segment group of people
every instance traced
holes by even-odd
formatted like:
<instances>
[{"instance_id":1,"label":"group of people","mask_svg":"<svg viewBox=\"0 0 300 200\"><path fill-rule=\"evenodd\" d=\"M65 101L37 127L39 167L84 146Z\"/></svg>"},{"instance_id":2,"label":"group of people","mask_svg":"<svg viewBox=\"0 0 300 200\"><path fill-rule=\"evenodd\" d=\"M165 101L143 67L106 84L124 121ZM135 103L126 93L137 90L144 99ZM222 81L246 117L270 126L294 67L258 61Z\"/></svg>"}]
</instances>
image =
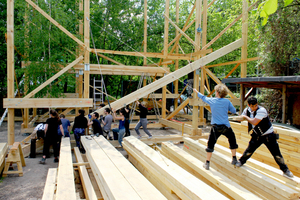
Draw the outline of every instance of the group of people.
<instances>
[{"instance_id":1,"label":"group of people","mask_svg":"<svg viewBox=\"0 0 300 200\"><path fill-rule=\"evenodd\" d=\"M206 103L210 105L212 116L211 122L212 126L208 141L206 150L207 154L206 162L202 166L207 170L209 170L210 162L215 145L219 137L223 135L228 138L229 144L232 154L232 160L231 164L240 167L244 165L248 159L252 156L256 149L260 147L261 144L265 144L268 149L274 158L274 159L282 171L284 176L291 178L294 175L290 171L285 163L277 142L278 135L274 133L273 127L268 116L268 114L265 108L258 105L258 100L254 97L250 97L247 99L248 107L244 109L241 115L241 118L248 121L248 130L251 134L251 138L248 146L239 160L237 160L236 153L238 146L235 135L230 126L228 118L228 111L235 115L236 109L228 99L224 98L228 93L228 88L223 84L219 84L214 87L216 95L210 98L203 95L194 88L194 92L197 93L198 97Z\"/></svg>"},{"instance_id":2,"label":"group of people","mask_svg":"<svg viewBox=\"0 0 300 200\"><path fill-rule=\"evenodd\" d=\"M118 142L122 148L122 141L124 136L130 136L129 123L129 113L130 111L128 107L126 107L120 110L120 115L117 117L115 109L112 116L110 108L105 108L104 111L105 116L99 116L99 113L95 112L90 115L88 120L85 116L85 111L81 109L78 112L78 116L75 117L73 126L72 131L74 134L76 145L80 150L83 154L85 151L80 141L80 136L85 135L86 127L92 126L93 132L95 136L103 135L106 139L112 140L113 138L111 131L111 127L113 120L119 120L119 127L115 129L112 129L113 133L117 134ZM53 146L54 156L55 157L54 162L58 162L59 161L58 157L60 148L61 139L64 135L64 137L70 137L70 133L69 131L70 125L70 121L62 114L58 118L58 113L54 110L50 110L50 117L45 124L39 124L35 129L32 135L32 139L36 139L38 137L43 137L44 139L43 157L40 161L41 164L45 164L46 158L49 157L49 149L51 145ZM141 103L137 100L136 102L139 107L140 111L140 120L136 126L135 129L138 135L138 138L141 138L141 135L138 129L142 126L149 139L153 138L151 134L147 128L147 114L148 110L146 107L146 102ZM38 136L39 130L44 130L42 135ZM104 107L104 104L100 104L99 109Z\"/></svg>"}]
</instances>

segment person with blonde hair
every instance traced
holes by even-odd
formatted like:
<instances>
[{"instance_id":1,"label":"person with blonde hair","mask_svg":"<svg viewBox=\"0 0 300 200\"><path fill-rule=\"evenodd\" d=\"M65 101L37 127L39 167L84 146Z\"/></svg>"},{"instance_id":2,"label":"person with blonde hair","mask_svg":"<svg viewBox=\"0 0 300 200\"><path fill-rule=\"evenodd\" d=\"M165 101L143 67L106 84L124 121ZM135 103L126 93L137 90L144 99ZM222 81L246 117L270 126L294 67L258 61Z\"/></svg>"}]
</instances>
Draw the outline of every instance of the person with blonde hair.
<instances>
[{"instance_id":1,"label":"person with blonde hair","mask_svg":"<svg viewBox=\"0 0 300 200\"><path fill-rule=\"evenodd\" d=\"M140 120L137 124L135 128L135 130L138 136L138 140L139 139L142 137L139 130L142 125L144 132L148 135L148 139L151 139L152 137L151 133L148 131L147 126L148 121L147 120L148 109L146 107L147 103L148 102L144 101L141 103L137 100L136 102L139 107L140 113Z\"/></svg>"},{"instance_id":2,"label":"person with blonde hair","mask_svg":"<svg viewBox=\"0 0 300 200\"><path fill-rule=\"evenodd\" d=\"M210 105L212 116L211 122L212 126L208 141L206 150L207 154L207 159L203 166L207 170L209 170L210 161L214 147L216 143L218 138L222 135L226 136L228 139L233 158L231 164L235 165L237 163L236 154L236 150L238 146L236 142L236 138L234 133L230 126L228 118L228 111L234 114L236 113L236 110L232 104L229 100L224 98L228 93L228 88L223 84L217 84L215 88L216 97L210 98L205 96L199 92L194 88L193 90L197 93L199 98L203 100L206 103Z\"/></svg>"}]
</instances>

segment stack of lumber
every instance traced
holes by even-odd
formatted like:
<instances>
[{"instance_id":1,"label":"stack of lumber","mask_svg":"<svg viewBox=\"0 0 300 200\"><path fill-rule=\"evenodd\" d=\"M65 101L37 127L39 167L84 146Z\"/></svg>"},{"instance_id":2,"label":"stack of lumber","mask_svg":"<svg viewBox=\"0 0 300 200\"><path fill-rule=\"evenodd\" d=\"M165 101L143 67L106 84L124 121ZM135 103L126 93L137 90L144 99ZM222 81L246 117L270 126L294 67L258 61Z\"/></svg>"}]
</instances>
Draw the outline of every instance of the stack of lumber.
<instances>
[{"instance_id":1,"label":"stack of lumber","mask_svg":"<svg viewBox=\"0 0 300 200\"><path fill-rule=\"evenodd\" d=\"M86 155L90 165L99 187L104 199L150 199L166 199L135 167L117 150L102 136L93 138L89 136L82 136L81 139L86 151Z\"/></svg>"},{"instance_id":2,"label":"stack of lumber","mask_svg":"<svg viewBox=\"0 0 300 200\"><path fill-rule=\"evenodd\" d=\"M4 170L5 162L5 158L7 154L8 148L8 147L7 143L0 143L0 173L1 175L3 168Z\"/></svg>"},{"instance_id":3,"label":"stack of lumber","mask_svg":"<svg viewBox=\"0 0 300 200\"><path fill-rule=\"evenodd\" d=\"M299 191L288 186L280 182L275 180L264 174L245 165L239 168L235 168L235 166L231 165L232 156L225 155L217 151L214 151L212 159L210 163L211 169L216 170L226 176L233 181L244 187L251 192L259 197L263 199L299 199ZM192 140L188 138L184 138L184 145L183 149L189 153L203 162L206 160L206 146L196 141Z\"/></svg>"},{"instance_id":4,"label":"stack of lumber","mask_svg":"<svg viewBox=\"0 0 300 200\"><path fill-rule=\"evenodd\" d=\"M295 130L287 129L280 127L274 126L274 131L279 134L279 140L277 140L279 144L280 149L284 159L290 170L296 176L300 177L300 142L299 144L300 138L300 131ZM236 136L239 147L237 151L242 154L247 147L251 137L248 133L247 123L230 122L232 128ZM265 145L261 145L255 152L252 157L253 158L264 163L272 166L278 169L278 166L273 157ZM221 136L217 143L223 146L228 147L228 142L227 138Z\"/></svg>"},{"instance_id":5,"label":"stack of lumber","mask_svg":"<svg viewBox=\"0 0 300 200\"><path fill-rule=\"evenodd\" d=\"M72 158L70 139L69 137L65 137L67 138L62 138L60 152L60 159L58 167L58 171L54 168L49 168L43 195L43 199L49 199L53 200L54 198L58 200L63 199L68 199L72 200L76 199L75 187L74 178L74 174ZM55 192L55 185L57 185L56 190L56 195Z\"/></svg>"},{"instance_id":6,"label":"stack of lumber","mask_svg":"<svg viewBox=\"0 0 300 200\"><path fill-rule=\"evenodd\" d=\"M229 199L208 185L185 170L158 152L154 150L144 143L136 138L132 136L124 138L123 145L124 149L129 153L129 159L144 175L146 177L169 199L210 199Z\"/></svg>"},{"instance_id":7,"label":"stack of lumber","mask_svg":"<svg viewBox=\"0 0 300 200\"><path fill-rule=\"evenodd\" d=\"M256 170L273 179L283 184L287 185L287 186L300 192L300 178L295 176L293 177L295 178L289 178L285 177L280 169L276 168L256 160L252 158L250 158L245 165ZM231 157L231 150L227 148L217 144L215 146L215 150L229 157ZM208 140L204 139L199 139L198 142L204 145L206 145ZM243 154L237 153L237 157L241 157L242 155Z\"/></svg>"}]
</instances>

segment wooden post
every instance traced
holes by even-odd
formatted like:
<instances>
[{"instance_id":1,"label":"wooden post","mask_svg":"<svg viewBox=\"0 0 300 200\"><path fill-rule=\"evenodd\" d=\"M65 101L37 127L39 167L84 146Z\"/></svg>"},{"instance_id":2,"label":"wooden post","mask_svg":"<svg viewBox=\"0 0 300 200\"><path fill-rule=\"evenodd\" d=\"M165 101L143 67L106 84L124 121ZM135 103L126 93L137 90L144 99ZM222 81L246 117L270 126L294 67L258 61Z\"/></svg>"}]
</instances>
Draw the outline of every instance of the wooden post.
<instances>
[{"instance_id":1,"label":"wooden post","mask_svg":"<svg viewBox=\"0 0 300 200\"><path fill-rule=\"evenodd\" d=\"M282 123L285 123L286 121L286 113L287 97L287 85L283 85L282 92Z\"/></svg>"},{"instance_id":2,"label":"wooden post","mask_svg":"<svg viewBox=\"0 0 300 200\"><path fill-rule=\"evenodd\" d=\"M167 104L166 100L166 96L167 86L166 85L162 87L162 118L165 119L166 117L166 102ZM164 67L166 67L165 64Z\"/></svg>"},{"instance_id":3,"label":"wooden post","mask_svg":"<svg viewBox=\"0 0 300 200\"><path fill-rule=\"evenodd\" d=\"M164 33L164 56L167 56L168 52L168 36L169 22L167 18L165 17ZM169 16L169 0L166 0L165 10L165 14L168 18Z\"/></svg>"},{"instance_id":4,"label":"wooden post","mask_svg":"<svg viewBox=\"0 0 300 200\"><path fill-rule=\"evenodd\" d=\"M201 5L202 1L200 0L196 0L196 13L195 32L195 42L197 46L195 46L195 51L199 51L200 49L201 37L201 33L197 31L197 30L200 25L201 28ZM197 106L193 106L192 126L195 130L198 128L198 122L199 112L198 114L199 107ZM195 70L194 73L194 89L195 87L198 91L199 89L199 71ZM201 85L200 92L203 94L204 92L204 85ZM193 97L195 101L198 97L196 93L193 93ZM201 84L202 84L202 81L203 77L201 80ZM198 58L200 58L199 56Z\"/></svg>"},{"instance_id":5,"label":"wooden post","mask_svg":"<svg viewBox=\"0 0 300 200\"><path fill-rule=\"evenodd\" d=\"M84 43L86 47L89 47L90 45L90 28L89 24L90 16L90 0L84 0ZM90 76L90 52L86 49L85 48L84 57L84 62L85 66L84 73L84 98L89 98L89 94ZM88 113L89 113L89 109L87 108L85 108L85 112Z\"/></svg>"},{"instance_id":6,"label":"wooden post","mask_svg":"<svg viewBox=\"0 0 300 200\"><path fill-rule=\"evenodd\" d=\"M243 0L243 4L242 21L242 39L244 43L242 47L241 54L241 60L246 59L247 59L247 45L248 19L248 2L247 0ZM241 92L240 90L241 101L240 112L242 112L244 108L244 104L245 90L244 86L241 83ZM247 74L247 62L245 62L241 64L241 78L246 78Z\"/></svg>"},{"instance_id":7,"label":"wooden post","mask_svg":"<svg viewBox=\"0 0 300 200\"><path fill-rule=\"evenodd\" d=\"M14 98L14 46L14 0L7 0L7 97L10 98ZM8 135L8 145L13 145L14 141L14 109L12 108L8 108L8 127L7 131Z\"/></svg>"},{"instance_id":8,"label":"wooden post","mask_svg":"<svg viewBox=\"0 0 300 200\"><path fill-rule=\"evenodd\" d=\"M241 102L240 107L240 113L241 115L244 109L245 94L245 88L243 84L241 84L240 87L240 98Z\"/></svg>"},{"instance_id":9,"label":"wooden post","mask_svg":"<svg viewBox=\"0 0 300 200\"><path fill-rule=\"evenodd\" d=\"M176 0L176 23L179 24L179 0ZM175 88L173 89L175 89L174 93L177 94L178 94L178 81L177 79L174 83ZM176 60L175 63L175 71L178 70L179 66L179 60ZM174 104L174 111L178 106L178 101L179 100L175 99ZM176 38L179 34L179 31L177 29L175 30ZM176 54L178 54L179 50L179 48L177 44L176 46Z\"/></svg>"},{"instance_id":10,"label":"wooden post","mask_svg":"<svg viewBox=\"0 0 300 200\"><path fill-rule=\"evenodd\" d=\"M144 39L143 43L144 47L144 51L146 54L147 50L147 0L144 0ZM147 85L147 81L146 76L144 76L143 83L143 87ZM143 65L146 66L147 64L147 57L145 56L143 60ZM142 100L147 101L147 99L145 98Z\"/></svg>"}]
</instances>

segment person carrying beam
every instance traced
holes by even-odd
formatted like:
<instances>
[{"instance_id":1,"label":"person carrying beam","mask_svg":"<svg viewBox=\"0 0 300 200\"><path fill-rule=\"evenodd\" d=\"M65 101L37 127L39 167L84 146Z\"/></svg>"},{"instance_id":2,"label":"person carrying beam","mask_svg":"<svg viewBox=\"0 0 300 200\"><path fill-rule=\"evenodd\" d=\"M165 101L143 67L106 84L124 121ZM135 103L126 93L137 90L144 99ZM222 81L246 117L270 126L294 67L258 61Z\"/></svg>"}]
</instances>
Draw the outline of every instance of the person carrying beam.
<instances>
[{"instance_id":1,"label":"person carrying beam","mask_svg":"<svg viewBox=\"0 0 300 200\"><path fill-rule=\"evenodd\" d=\"M236 156L236 150L238 147L235 135L230 125L228 118L228 111L235 115L236 110L232 104L229 100L224 98L228 93L228 88L223 84L219 84L214 87L216 93L216 97L212 98L207 97L202 94L195 89L193 89L197 94L200 99L204 102L210 105L212 116L211 122L212 126L208 141L208 144L206 149L207 155L207 159L203 166L207 170L209 170L210 162L211 157L214 150L214 147L219 137L222 135L226 136L228 139L233 158L231 164L235 165L237 161Z\"/></svg>"},{"instance_id":2,"label":"person carrying beam","mask_svg":"<svg viewBox=\"0 0 300 200\"><path fill-rule=\"evenodd\" d=\"M278 135L274 133L274 130L267 113L266 109L262 106L258 106L258 100L254 97L250 97L247 99L248 107L249 108L245 108L241 116L244 119L248 121L248 132L251 133L251 138L249 144L247 148L244 152L242 156L236 164L237 167L241 167L251 157L255 151L261 144L265 144L268 149L274 158L274 159L282 171L284 176L290 178L294 176L290 171L285 163L280 151L278 143L277 144Z\"/></svg>"}]
</instances>

